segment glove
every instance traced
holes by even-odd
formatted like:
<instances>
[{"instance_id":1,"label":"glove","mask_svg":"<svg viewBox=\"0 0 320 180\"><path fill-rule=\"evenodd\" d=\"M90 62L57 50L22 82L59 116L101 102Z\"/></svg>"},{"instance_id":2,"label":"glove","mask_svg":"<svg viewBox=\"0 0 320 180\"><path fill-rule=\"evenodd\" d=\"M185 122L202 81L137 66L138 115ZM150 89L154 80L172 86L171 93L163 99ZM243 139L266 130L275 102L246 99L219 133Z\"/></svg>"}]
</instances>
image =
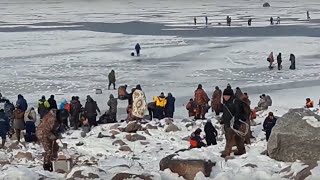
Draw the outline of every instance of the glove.
<instances>
[{"instance_id":1,"label":"glove","mask_svg":"<svg viewBox=\"0 0 320 180\"><path fill-rule=\"evenodd\" d=\"M49 136L49 139L52 140L57 140L58 138L54 135L53 134Z\"/></svg>"}]
</instances>

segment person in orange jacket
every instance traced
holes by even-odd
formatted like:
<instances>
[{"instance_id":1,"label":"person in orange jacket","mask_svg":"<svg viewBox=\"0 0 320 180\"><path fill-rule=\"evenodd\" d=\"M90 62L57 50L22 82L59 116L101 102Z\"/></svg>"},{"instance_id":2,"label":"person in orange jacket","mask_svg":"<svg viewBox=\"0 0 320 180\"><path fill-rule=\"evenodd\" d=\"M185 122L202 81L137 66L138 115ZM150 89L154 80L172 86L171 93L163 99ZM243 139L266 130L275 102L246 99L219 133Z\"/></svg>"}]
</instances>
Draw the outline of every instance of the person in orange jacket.
<instances>
[{"instance_id":1,"label":"person in orange jacket","mask_svg":"<svg viewBox=\"0 0 320 180\"><path fill-rule=\"evenodd\" d=\"M305 108L313 108L314 107L313 104L313 100L312 102L310 98L307 98L306 100L306 104Z\"/></svg>"},{"instance_id":2,"label":"person in orange jacket","mask_svg":"<svg viewBox=\"0 0 320 180\"><path fill-rule=\"evenodd\" d=\"M190 149L195 148L207 147L206 146L206 145L203 141L202 143L202 138L200 137L200 133L203 131L199 128L197 129L196 129L194 133L191 134L190 141Z\"/></svg>"}]
</instances>

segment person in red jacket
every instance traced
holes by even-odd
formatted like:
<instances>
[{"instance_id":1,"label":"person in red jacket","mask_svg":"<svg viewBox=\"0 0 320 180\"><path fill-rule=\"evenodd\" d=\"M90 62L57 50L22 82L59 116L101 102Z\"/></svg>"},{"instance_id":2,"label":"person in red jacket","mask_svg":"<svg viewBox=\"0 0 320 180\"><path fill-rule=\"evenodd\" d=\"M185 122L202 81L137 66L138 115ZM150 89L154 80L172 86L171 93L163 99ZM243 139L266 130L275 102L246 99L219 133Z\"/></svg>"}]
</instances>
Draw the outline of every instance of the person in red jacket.
<instances>
[{"instance_id":1,"label":"person in red jacket","mask_svg":"<svg viewBox=\"0 0 320 180\"><path fill-rule=\"evenodd\" d=\"M206 93L202 88L202 86L203 85L199 84L197 90L195 92L195 100L194 98L197 108L196 115L195 119L205 119L205 115L208 109L207 110L209 99Z\"/></svg>"}]
</instances>

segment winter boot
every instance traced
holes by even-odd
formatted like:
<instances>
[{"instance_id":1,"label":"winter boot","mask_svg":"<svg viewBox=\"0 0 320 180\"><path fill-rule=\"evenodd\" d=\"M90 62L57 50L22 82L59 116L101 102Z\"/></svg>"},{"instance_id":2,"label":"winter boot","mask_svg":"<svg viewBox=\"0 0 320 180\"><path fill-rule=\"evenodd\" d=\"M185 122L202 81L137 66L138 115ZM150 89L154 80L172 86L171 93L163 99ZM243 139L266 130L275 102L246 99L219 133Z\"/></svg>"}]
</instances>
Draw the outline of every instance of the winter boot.
<instances>
[{"instance_id":1,"label":"winter boot","mask_svg":"<svg viewBox=\"0 0 320 180\"><path fill-rule=\"evenodd\" d=\"M49 171L52 172L53 170L52 163L45 163L43 166L43 167L45 171Z\"/></svg>"}]
</instances>

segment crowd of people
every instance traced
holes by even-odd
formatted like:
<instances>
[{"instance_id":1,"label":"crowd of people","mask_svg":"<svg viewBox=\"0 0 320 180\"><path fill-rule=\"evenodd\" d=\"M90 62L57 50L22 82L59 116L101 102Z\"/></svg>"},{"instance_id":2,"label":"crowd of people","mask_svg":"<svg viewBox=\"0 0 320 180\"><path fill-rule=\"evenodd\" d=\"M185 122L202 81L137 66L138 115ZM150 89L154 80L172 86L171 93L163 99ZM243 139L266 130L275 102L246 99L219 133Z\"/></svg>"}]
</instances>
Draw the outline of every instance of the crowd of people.
<instances>
[{"instance_id":1,"label":"crowd of people","mask_svg":"<svg viewBox=\"0 0 320 180\"><path fill-rule=\"evenodd\" d=\"M291 70L295 70L296 68L296 59L294 54L290 54L289 60L291 64L290 65L289 69ZM275 63L273 52L271 52L267 58L267 60L269 63L269 69L273 69L274 67L274 61ZM282 55L280 52L277 56L277 62L278 70L282 70Z\"/></svg>"}]
</instances>

